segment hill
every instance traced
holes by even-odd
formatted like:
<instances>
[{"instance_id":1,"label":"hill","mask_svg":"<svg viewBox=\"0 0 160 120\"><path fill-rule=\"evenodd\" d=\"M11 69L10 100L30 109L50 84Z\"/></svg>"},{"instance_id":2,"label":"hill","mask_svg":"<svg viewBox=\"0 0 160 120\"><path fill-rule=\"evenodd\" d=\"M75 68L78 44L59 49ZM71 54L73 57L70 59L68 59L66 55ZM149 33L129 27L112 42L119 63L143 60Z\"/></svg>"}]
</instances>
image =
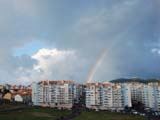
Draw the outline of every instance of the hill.
<instances>
[{"instance_id":1,"label":"hill","mask_svg":"<svg viewBox=\"0 0 160 120\"><path fill-rule=\"evenodd\" d=\"M118 79L112 80L109 82L116 83L126 83L133 82L146 83L146 84L152 82L160 82L160 79L153 79L155 78L148 79L134 78L120 78Z\"/></svg>"}]
</instances>

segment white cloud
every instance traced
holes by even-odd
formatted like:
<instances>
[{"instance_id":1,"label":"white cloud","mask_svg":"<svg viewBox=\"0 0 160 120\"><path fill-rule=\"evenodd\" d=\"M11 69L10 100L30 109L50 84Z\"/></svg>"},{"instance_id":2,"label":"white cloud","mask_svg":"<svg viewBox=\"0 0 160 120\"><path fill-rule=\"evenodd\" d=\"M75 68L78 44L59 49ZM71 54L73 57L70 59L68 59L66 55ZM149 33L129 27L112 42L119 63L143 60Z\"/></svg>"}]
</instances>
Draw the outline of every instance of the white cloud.
<instances>
[{"instance_id":1,"label":"white cloud","mask_svg":"<svg viewBox=\"0 0 160 120\"><path fill-rule=\"evenodd\" d=\"M79 72L78 71L83 68L84 68L84 60L77 55L75 51L71 50L64 50L52 49L48 49L42 48L36 53L31 58L37 61L37 64L34 64L32 69L28 69L20 67L21 68L17 69L16 74L21 73L16 80L16 82L26 83L30 83L34 81L38 81L46 79L54 80L57 79L71 79L78 80L82 74Z\"/></svg>"},{"instance_id":2,"label":"white cloud","mask_svg":"<svg viewBox=\"0 0 160 120\"><path fill-rule=\"evenodd\" d=\"M48 49L42 48L44 49L40 49L37 53L32 56L32 58L37 60L38 62L38 64L33 67L36 69L43 69L45 71L51 67L50 65L58 63L62 61L66 61L64 60L71 57L74 58L75 56L75 52L73 51L62 51L55 49Z\"/></svg>"},{"instance_id":3,"label":"white cloud","mask_svg":"<svg viewBox=\"0 0 160 120\"><path fill-rule=\"evenodd\" d=\"M160 55L160 49L158 48L155 48L151 49L151 51L152 53Z\"/></svg>"}]
</instances>

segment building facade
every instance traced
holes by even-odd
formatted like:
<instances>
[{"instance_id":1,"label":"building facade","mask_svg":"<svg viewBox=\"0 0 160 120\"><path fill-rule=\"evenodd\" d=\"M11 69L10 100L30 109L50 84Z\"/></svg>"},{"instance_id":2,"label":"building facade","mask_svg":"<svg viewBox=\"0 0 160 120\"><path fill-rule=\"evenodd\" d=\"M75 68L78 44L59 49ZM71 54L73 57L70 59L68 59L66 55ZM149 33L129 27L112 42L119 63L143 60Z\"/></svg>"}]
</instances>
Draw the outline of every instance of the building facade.
<instances>
[{"instance_id":1,"label":"building facade","mask_svg":"<svg viewBox=\"0 0 160 120\"><path fill-rule=\"evenodd\" d=\"M132 100L138 102L142 103L146 109L150 108L151 109L154 111L160 111L160 84L156 83L148 83L150 84L145 84L133 85L131 86L131 90Z\"/></svg>"},{"instance_id":2,"label":"building facade","mask_svg":"<svg viewBox=\"0 0 160 120\"><path fill-rule=\"evenodd\" d=\"M47 106L52 107L65 108L69 109L72 108L73 104L74 96L74 85L73 81L65 81L61 80L63 81L42 81L38 83L33 83L32 86L32 101L34 105L41 106Z\"/></svg>"},{"instance_id":3,"label":"building facade","mask_svg":"<svg viewBox=\"0 0 160 120\"><path fill-rule=\"evenodd\" d=\"M117 110L115 111L125 110L123 109L127 106L130 107L132 106L131 101L131 92L129 87L125 86L120 86L110 83L88 83L86 86L86 107L90 109L110 110Z\"/></svg>"}]
</instances>

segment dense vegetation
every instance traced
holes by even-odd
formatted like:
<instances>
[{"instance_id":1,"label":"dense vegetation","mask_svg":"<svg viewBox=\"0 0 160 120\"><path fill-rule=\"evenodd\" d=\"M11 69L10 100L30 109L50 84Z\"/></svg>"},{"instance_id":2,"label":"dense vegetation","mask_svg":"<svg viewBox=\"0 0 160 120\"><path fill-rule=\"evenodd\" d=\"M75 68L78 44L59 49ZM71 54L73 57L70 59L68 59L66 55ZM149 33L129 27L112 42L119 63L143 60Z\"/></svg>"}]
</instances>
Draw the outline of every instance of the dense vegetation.
<instances>
[{"instance_id":1,"label":"dense vegetation","mask_svg":"<svg viewBox=\"0 0 160 120\"><path fill-rule=\"evenodd\" d=\"M125 78L121 78L119 79L112 80L109 82L116 83L124 83L133 82L146 83L146 84L150 82L160 82L160 79L153 79L155 78L151 79L147 79L135 78L128 78L130 79Z\"/></svg>"}]
</instances>

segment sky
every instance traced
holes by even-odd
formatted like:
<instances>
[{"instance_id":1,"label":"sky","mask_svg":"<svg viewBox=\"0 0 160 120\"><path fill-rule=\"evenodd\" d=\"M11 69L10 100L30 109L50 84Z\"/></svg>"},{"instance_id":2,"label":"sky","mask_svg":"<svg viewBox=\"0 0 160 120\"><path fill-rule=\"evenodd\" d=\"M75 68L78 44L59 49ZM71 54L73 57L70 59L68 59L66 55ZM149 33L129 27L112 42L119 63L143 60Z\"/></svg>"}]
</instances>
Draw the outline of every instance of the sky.
<instances>
[{"instance_id":1,"label":"sky","mask_svg":"<svg viewBox=\"0 0 160 120\"><path fill-rule=\"evenodd\" d=\"M107 81L118 78L140 77L143 78L160 78L160 0L78 0L80 1L72 0L0 0L0 84L8 83L11 84L28 84L42 80L73 80L79 83L83 83L90 77L92 82L98 82ZM89 76L92 71L94 71L92 77ZM100 57L103 52L103 58Z\"/></svg>"}]
</instances>

